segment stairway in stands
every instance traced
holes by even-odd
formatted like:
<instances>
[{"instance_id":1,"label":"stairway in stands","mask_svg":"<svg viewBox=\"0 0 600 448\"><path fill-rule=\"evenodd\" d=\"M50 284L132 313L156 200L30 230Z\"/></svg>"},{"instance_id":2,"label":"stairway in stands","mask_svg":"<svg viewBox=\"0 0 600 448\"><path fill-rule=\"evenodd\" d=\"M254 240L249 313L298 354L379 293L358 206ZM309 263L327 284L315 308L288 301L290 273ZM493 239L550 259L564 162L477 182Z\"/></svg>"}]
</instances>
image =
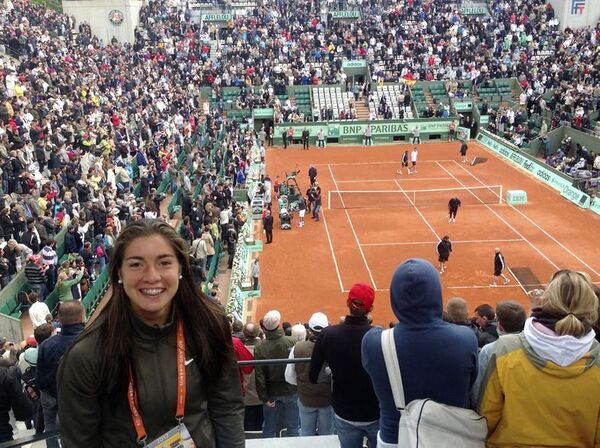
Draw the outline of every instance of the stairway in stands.
<instances>
[{"instance_id":1,"label":"stairway in stands","mask_svg":"<svg viewBox=\"0 0 600 448\"><path fill-rule=\"evenodd\" d=\"M370 115L369 108L364 104L364 100L365 99L361 98L356 102L355 101L355 106L357 114L357 119L360 120L368 120Z\"/></svg>"},{"instance_id":2,"label":"stairway in stands","mask_svg":"<svg viewBox=\"0 0 600 448\"><path fill-rule=\"evenodd\" d=\"M424 93L428 108L434 107L435 108L433 97L428 87L425 87L423 91Z\"/></svg>"}]
</instances>

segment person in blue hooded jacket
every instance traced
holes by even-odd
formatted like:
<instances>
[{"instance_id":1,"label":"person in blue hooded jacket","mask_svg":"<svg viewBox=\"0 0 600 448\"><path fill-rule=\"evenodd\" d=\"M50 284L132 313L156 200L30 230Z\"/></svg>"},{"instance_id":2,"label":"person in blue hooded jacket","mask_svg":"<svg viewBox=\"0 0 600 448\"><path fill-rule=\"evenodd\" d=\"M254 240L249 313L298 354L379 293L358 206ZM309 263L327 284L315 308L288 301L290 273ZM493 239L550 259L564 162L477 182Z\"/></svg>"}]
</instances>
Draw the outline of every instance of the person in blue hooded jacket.
<instances>
[{"instance_id":1,"label":"person in blue hooded jacket","mask_svg":"<svg viewBox=\"0 0 600 448\"><path fill-rule=\"evenodd\" d=\"M469 408L469 391L477 376L477 353L478 347L476 337L470 329L446 323L442 319L442 291L439 273L428 261L414 258L406 261L397 268L391 280L390 295L392 310L400 322L394 326L394 338L403 382L405 399L407 404L416 399L429 398L437 402L465 408ZM400 413L396 410L381 347L381 328L374 328L366 333L362 341L362 364L371 378L380 406L380 431L378 435L379 447L384 448L397 447Z\"/></svg>"}]
</instances>

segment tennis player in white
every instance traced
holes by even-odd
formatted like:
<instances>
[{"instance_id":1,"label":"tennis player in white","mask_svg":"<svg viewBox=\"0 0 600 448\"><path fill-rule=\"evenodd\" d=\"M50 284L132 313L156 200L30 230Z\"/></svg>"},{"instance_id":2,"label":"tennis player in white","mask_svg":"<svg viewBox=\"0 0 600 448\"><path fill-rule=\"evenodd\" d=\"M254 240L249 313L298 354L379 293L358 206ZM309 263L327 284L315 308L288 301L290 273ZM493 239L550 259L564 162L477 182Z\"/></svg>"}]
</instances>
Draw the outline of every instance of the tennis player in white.
<instances>
[{"instance_id":1,"label":"tennis player in white","mask_svg":"<svg viewBox=\"0 0 600 448\"><path fill-rule=\"evenodd\" d=\"M411 166L409 170L408 169L408 174L417 173L417 167L416 169L417 164L418 154L418 149L415 145L411 153Z\"/></svg>"}]
</instances>

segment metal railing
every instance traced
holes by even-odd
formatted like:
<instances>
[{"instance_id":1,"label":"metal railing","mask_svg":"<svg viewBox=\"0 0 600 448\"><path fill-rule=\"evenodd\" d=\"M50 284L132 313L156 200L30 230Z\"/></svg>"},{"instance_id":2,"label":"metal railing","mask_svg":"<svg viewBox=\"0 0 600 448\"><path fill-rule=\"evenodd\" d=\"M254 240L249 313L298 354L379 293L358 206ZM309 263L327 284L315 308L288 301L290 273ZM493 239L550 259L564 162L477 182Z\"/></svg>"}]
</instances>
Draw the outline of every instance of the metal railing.
<instances>
[{"instance_id":1,"label":"metal railing","mask_svg":"<svg viewBox=\"0 0 600 448\"><path fill-rule=\"evenodd\" d=\"M24 437L14 440L0 443L0 448L18 448L54 437L60 437L60 430L53 430L55 431L46 432ZM310 362L311 358L296 358L292 359L286 358L280 359L271 359L238 361L238 366L254 365L252 366L267 365L296 364Z\"/></svg>"}]
</instances>

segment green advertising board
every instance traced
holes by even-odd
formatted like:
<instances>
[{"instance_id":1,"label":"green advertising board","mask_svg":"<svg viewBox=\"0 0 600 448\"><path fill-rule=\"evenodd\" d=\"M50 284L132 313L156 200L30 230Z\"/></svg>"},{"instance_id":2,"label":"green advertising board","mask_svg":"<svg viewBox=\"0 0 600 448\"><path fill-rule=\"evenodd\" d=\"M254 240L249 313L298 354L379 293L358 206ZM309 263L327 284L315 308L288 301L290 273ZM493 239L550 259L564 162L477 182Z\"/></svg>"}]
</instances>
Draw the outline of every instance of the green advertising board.
<instances>
[{"instance_id":1,"label":"green advertising board","mask_svg":"<svg viewBox=\"0 0 600 448\"><path fill-rule=\"evenodd\" d=\"M344 59L342 62L342 67L343 69L354 68L366 68L367 64L366 60L350 60Z\"/></svg>"},{"instance_id":2,"label":"green advertising board","mask_svg":"<svg viewBox=\"0 0 600 448\"><path fill-rule=\"evenodd\" d=\"M562 196L566 198L570 201L583 208L590 208L590 196L578 189L572 186L567 186L569 187L565 187L561 193Z\"/></svg>"},{"instance_id":3,"label":"green advertising board","mask_svg":"<svg viewBox=\"0 0 600 448\"><path fill-rule=\"evenodd\" d=\"M331 18L334 20L358 20L360 17L360 12L355 10L353 11L332 11L331 14Z\"/></svg>"},{"instance_id":4,"label":"green advertising board","mask_svg":"<svg viewBox=\"0 0 600 448\"><path fill-rule=\"evenodd\" d=\"M203 14L200 19L204 22L228 22L232 20L233 16L230 14Z\"/></svg>"},{"instance_id":5,"label":"green advertising board","mask_svg":"<svg viewBox=\"0 0 600 448\"><path fill-rule=\"evenodd\" d=\"M599 215L600 215L600 198L594 198L591 202L589 208L590 210Z\"/></svg>"},{"instance_id":6,"label":"green advertising board","mask_svg":"<svg viewBox=\"0 0 600 448\"><path fill-rule=\"evenodd\" d=\"M467 141L465 140L470 140L470 132L471 132L469 128L459 127L458 127L456 131L456 135L457 139Z\"/></svg>"},{"instance_id":7,"label":"green advertising board","mask_svg":"<svg viewBox=\"0 0 600 448\"><path fill-rule=\"evenodd\" d=\"M234 201L238 203L246 203L248 199L248 189L243 188L245 189L234 189L233 192L232 196Z\"/></svg>"},{"instance_id":8,"label":"green advertising board","mask_svg":"<svg viewBox=\"0 0 600 448\"><path fill-rule=\"evenodd\" d=\"M460 8L461 12L465 15L486 15L488 12L487 8L482 6L478 6L480 7L462 7Z\"/></svg>"},{"instance_id":9,"label":"green advertising board","mask_svg":"<svg viewBox=\"0 0 600 448\"><path fill-rule=\"evenodd\" d=\"M315 136L320 128L322 129L327 137L332 138L362 137L368 125L370 124L373 137L382 136L410 136L416 126L419 126L421 134L445 134L449 132L449 124L451 119L435 120L405 122L401 121L391 121L359 122L355 121L347 122L311 124L291 126L294 130L294 137L297 139L305 128L309 130L311 136ZM289 129L290 125L282 124L284 125L276 125L274 137L279 139L284 130Z\"/></svg>"},{"instance_id":10,"label":"green advertising board","mask_svg":"<svg viewBox=\"0 0 600 448\"><path fill-rule=\"evenodd\" d=\"M590 196L574 187L571 179L562 175L554 169L549 167L537 160L526 156L515 147L507 142L503 142L500 138L494 137L487 131L481 130L477 138L478 141L504 158L522 169L531 173L540 180L559 192L564 197L578 206L584 208L592 208L596 213L600 214L600 204L596 205L592 204Z\"/></svg>"},{"instance_id":11,"label":"green advertising board","mask_svg":"<svg viewBox=\"0 0 600 448\"><path fill-rule=\"evenodd\" d=\"M335 135L329 134L327 133L333 129L333 128L330 124L329 128L326 124L308 124L300 126L291 126L294 131L294 138L300 138L303 130L306 129L308 130L311 137L315 137L317 134L319 129L323 129L324 135L331 137L337 137L338 135L336 132ZM274 139L281 139L283 132L288 130L290 126L285 124L283 125L276 125L274 133Z\"/></svg>"},{"instance_id":12,"label":"green advertising board","mask_svg":"<svg viewBox=\"0 0 600 448\"><path fill-rule=\"evenodd\" d=\"M256 108L258 109L253 109L253 113L254 119L272 119L273 117L274 112L273 108Z\"/></svg>"},{"instance_id":13,"label":"green advertising board","mask_svg":"<svg viewBox=\"0 0 600 448\"><path fill-rule=\"evenodd\" d=\"M411 135L416 126L419 126L420 132L424 134L439 133L447 133L449 130L449 122L452 120L431 120L433 121L415 122L389 121L375 122L370 124L373 137L390 135L394 136ZM363 135L369 123L339 123L339 137L354 137Z\"/></svg>"},{"instance_id":14,"label":"green advertising board","mask_svg":"<svg viewBox=\"0 0 600 448\"><path fill-rule=\"evenodd\" d=\"M457 112L471 112L472 108L472 101L453 101L453 104Z\"/></svg>"}]
</instances>

